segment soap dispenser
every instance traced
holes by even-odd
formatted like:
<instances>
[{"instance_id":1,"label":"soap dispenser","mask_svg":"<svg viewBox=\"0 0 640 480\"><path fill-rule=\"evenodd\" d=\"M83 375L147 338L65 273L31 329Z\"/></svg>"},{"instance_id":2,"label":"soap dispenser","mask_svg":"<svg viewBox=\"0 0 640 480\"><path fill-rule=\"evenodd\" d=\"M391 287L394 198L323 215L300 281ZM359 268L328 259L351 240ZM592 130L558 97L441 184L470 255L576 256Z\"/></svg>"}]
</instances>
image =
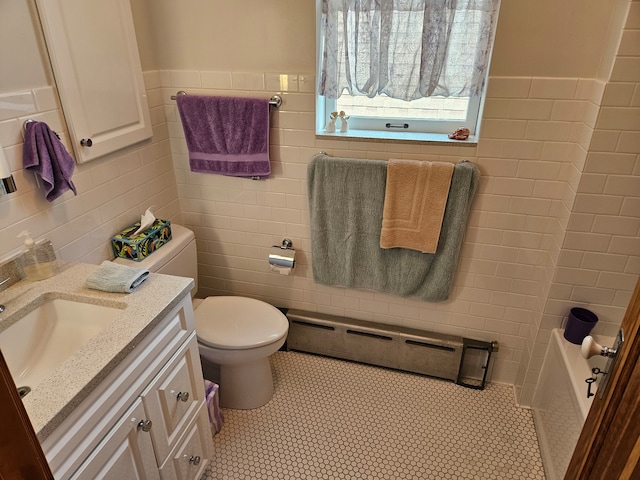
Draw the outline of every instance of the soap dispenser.
<instances>
[{"instance_id":1,"label":"soap dispenser","mask_svg":"<svg viewBox=\"0 0 640 480\"><path fill-rule=\"evenodd\" d=\"M53 276L55 272L56 261L52 246L48 247L45 243L36 244L29 232L25 230L18 235L18 237L25 237L24 244L24 250L20 257L20 265L24 276L27 280L34 281L42 280Z\"/></svg>"}]
</instances>

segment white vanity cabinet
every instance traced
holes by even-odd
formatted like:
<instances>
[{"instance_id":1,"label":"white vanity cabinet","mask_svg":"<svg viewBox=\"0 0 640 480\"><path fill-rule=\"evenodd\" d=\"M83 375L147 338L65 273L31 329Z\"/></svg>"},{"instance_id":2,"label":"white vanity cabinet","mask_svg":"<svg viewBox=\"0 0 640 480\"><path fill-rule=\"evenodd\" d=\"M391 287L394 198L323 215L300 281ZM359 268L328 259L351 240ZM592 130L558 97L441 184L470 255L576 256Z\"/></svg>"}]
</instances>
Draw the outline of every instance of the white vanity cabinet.
<instances>
[{"instance_id":1,"label":"white vanity cabinet","mask_svg":"<svg viewBox=\"0 0 640 480\"><path fill-rule=\"evenodd\" d=\"M43 448L56 479L92 480L97 479L133 479L198 480L213 452L212 435L205 402L204 385L198 351L191 300L188 294L168 315L147 334L141 342L91 393L43 443Z\"/></svg>"}]
</instances>

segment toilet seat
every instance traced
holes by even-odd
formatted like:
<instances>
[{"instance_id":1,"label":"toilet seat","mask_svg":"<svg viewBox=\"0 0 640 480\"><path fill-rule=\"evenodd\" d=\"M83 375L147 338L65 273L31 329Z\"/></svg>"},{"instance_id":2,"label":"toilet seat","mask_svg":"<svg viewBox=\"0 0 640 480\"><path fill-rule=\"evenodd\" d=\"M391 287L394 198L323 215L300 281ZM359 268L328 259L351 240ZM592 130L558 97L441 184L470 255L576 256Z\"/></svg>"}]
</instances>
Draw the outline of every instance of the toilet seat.
<instances>
[{"instance_id":1,"label":"toilet seat","mask_svg":"<svg viewBox=\"0 0 640 480\"><path fill-rule=\"evenodd\" d=\"M260 347L275 342L283 337L288 332L288 321L285 315L272 305L252 298L231 296L215 296L204 299L195 310L196 333L199 341L204 345L220 349L248 349Z\"/></svg>"}]
</instances>

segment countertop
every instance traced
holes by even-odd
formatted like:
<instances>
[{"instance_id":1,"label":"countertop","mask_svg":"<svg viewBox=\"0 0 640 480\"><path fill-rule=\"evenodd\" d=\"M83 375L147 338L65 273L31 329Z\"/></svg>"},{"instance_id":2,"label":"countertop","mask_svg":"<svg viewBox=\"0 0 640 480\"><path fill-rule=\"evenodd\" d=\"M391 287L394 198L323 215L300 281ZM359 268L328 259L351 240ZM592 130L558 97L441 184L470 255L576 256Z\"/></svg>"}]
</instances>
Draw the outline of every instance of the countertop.
<instances>
[{"instance_id":1,"label":"countertop","mask_svg":"<svg viewBox=\"0 0 640 480\"><path fill-rule=\"evenodd\" d=\"M7 308L0 316L0 331L4 330L41 304L48 300L58 298L113 307L122 309L114 321L83 347L64 362L49 377L33 388L22 400L38 438L42 442L145 337L190 291L194 285L193 279L152 273L133 293L126 294L102 292L84 287L86 279L99 265L69 264L60 266L60 272L49 279L33 282L23 280L0 293L0 302Z\"/></svg>"}]
</instances>

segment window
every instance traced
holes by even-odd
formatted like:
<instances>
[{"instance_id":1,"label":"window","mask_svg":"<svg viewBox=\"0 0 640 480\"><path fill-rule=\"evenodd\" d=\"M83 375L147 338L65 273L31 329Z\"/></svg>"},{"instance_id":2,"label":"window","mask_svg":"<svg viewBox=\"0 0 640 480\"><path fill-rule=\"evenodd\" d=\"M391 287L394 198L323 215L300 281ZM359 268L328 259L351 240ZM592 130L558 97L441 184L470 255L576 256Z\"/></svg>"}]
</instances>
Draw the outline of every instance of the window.
<instances>
[{"instance_id":1,"label":"window","mask_svg":"<svg viewBox=\"0 0 640 480\"><path fill-rule=\"evenodd\" d=\"M460 127L468 128L472 136L476 135L500 0L318 0L318 62L317 133L324 134L332 112L344 111L348 118L349 136L388 138L440 139ZM336 132L341 129L338 121Z\"/></svg>"}]
</instances>

